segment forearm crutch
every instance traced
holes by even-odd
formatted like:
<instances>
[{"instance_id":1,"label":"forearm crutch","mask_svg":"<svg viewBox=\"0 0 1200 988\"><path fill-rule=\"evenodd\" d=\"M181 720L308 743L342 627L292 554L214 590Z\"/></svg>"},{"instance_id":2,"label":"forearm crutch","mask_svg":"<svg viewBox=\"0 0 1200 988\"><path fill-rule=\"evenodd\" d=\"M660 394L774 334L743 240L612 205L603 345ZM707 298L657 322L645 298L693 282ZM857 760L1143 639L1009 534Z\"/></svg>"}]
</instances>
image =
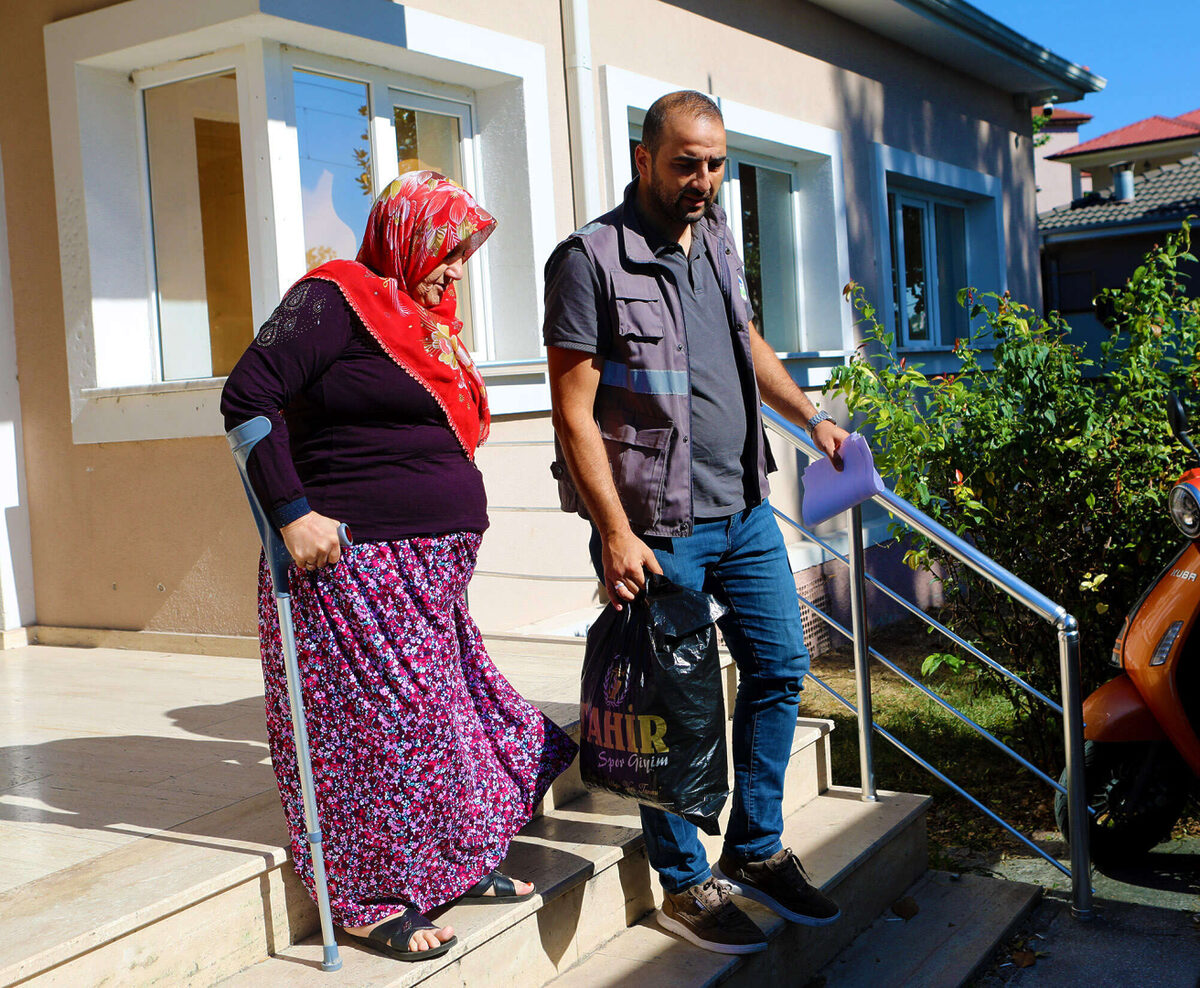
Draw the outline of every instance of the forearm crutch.
<instances>
[{"instance_id":1,"label":"forearm crutch","mask_svg":"<svg viewBox=\"0 0 1200 988\"><path fill-rule=\"evenodd\" d=\"M249 482L247 462L253 447L272 431L271 421L264 416L258 416L227 432L227 436L265 552L278 613L295 746L300 777L305 820L324 949L322 970L328 972L338 971L342 964L334 934L323 855L322 838L316 804L308 737L302 701L301 684L296 651L288 574L292 559L279 532L275 529ZM338 531L342 545L349 545L349 533L343 524Z\"/></svg>"}]
</instances>

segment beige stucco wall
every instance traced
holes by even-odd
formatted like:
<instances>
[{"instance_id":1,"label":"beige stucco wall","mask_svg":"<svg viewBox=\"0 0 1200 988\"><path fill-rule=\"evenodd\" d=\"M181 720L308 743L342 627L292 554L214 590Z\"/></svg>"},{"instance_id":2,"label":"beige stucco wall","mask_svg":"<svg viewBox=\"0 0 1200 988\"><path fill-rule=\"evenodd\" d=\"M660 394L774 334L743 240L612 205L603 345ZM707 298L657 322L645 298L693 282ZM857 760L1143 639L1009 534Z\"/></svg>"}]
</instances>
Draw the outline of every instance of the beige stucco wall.
<instances>
[{"instance_id":1,"label":"beige stucco wall","mask_svg":"<svg viewBox=\"0 0 1200 988\"><path fill-rule=\"evenodd\" d=\"M1015 193L1004 214L1009 250L1008 286L1015 297L1034 303L1040 296L1037 260L1029 109L1018 109L1011 97L808 3L788 0L730 4L719 0L687 0L649 5L642 0L605 0L591 3L594 65L610 64L842 132L852 277L870 287L878 283L874 234L869 205L872 141L995 175ZM638 23L653 26L639 33Z\"/></svg>"},{"instance_id":2,"label":"beige stucco wall","mask_svg":"<svg viewBox=\"0 0 1200 988\"><path fill-rule=\"evenodd\" d=\"M1090 177L1087 181L1080 179L1078 193L1074 187L1072 167L1068 162L1048 160L1048 156L1059 153L1077 145L1080 141L1076 124L1055 128L1052 123L1042 132L1047 138L1046 142L1035 149L1035 165L1038 188L1036 210L1041 213L1068 203L1081 194L1091 189Z\"/></svg>"},{"instance_id":3,"label":"beige stucco wall","mask_svg":"<svg viewBox=\"0 0 1200 988\"><path fill-rule=\"evenodd\" d=\"M0 119L0 144L5 150L5 189L39 624L60 626L237 633L252 633L255 537L225 444L220 438L80 445L72 443L42 27L52 20L106 6L94 0L29 0L5 5L0 76L7 107ZM610 64L842 131L851 274L876 291L875 233L865 196L871 181L871 140L997 175L1016 195L1005 207L1010 289L1023 301L1039 299L1029 115L1008 97L798 0L742 4L609 0L591 5L594 67ZM454 3L420 2L412 5L537 42L546 50L557 228L564 236L573 226L559 7L555 0L458 0ZM479 567L576 576L586 573L583 523L566 516L496 511ZM534 583L482 576L471 589L472 607L485 628L517 625L594 600L594 588L582 582ZM553 504L554 489L546 467L548 448L498 446L479 457L494 504ZM495 424L496 440L547 439L551 433L546 415L504 417ZM776 482L777 498L795 507L795 482L785 477Z\"/></svg>"},{"instance_id":4,"label":"beige stucco wall","mask_svg":"<svg viewBox=\"0 0 1200 988\"><path fill-rule=\"evenodd\" d=\"M256 538L225 442L218 438L74 445L71 433L66 354L43 38L43 24L109 5L95 0L31 0L5 4L0 74L7 106L0 118L0 144L5 150L5 201L9 234L15 327L31 516L38 624L54 626L168 630L226 634L253 633ZM496 3L413 4L542 44L546 51L555 175L569 176L565 100L556 2ZM563 231L571 229L571 187L565 176L555 187L555 209Z\"/></svg>"}]
</instances>

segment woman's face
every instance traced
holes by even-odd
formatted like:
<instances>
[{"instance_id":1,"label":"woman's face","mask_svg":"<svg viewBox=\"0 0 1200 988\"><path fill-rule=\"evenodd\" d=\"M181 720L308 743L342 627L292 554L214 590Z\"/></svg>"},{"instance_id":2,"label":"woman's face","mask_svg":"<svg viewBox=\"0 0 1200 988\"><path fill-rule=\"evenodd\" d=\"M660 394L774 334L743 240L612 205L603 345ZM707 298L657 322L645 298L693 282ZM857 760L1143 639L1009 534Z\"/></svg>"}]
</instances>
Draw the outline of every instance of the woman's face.
<instances>
[{"instance_id":1,"label":"woman's face","mask_svg":"<svg viewBox=\"0 0 1200 988\"><path fill-rule=\"evenodd\" d=\"M441 302L444 293L451 283L460 280L463 276L465 263L463 259L464 245L461 244L455 248L414 287L412 294L417 302L427 308L433 308Z\"/></svg>"}]
</instances>

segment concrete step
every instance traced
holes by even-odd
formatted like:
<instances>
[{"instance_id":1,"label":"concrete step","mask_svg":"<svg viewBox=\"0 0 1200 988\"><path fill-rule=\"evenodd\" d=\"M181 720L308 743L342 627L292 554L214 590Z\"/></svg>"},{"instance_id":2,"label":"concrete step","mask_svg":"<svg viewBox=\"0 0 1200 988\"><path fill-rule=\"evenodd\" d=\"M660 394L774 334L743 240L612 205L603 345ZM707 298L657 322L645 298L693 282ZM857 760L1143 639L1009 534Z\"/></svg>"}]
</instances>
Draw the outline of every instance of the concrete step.
<instances>
[{"instance_id":1,"label":"concrete step","mask_svg":"<svg viewBox=\"0 0 1200 988\"><path fill-rule=\"evenodd\" d=\"M406 988L410 986L477 985L526 987L547 981L648 913L662 897L646 860L637 804L609 794L591 793L551 810L532 822L514 840L502 869L534 882L541 894L521 904L457 904L430 914L440 923L454 926L459 943L445 957L417 964L401 964L341 937L342 983L373 988ZM828 785L829 721L807 721L799 723L785 781L785 813L811 802ZM319 938L314 935L221 983L226 988L294 988L310 982L322 959Z\"/></svg>"},{"instance_id":2,"label":"concrete step","mask_svg":"<svg viewBox=\"0 0 1200 988\"><path fill-rule=\"evenodd\" d=\"M957 988L971 979L980 967L988 962L994 949L1010 935L1039 901L1043 890L1039 886L966 874L960 876L931 870L904 893L918 911L908 919L902 919L889 909L820 972L828 985L840 988L884 988L919 985L923 988Z\"/></svg>"},{"instance_id":3,"label":"concrete step","mask_svg":"<svg viewBox=\"0 0 1200 988\"><path fill-rule=\"evenodd\" d=\"M783 841L801 857L814 882L839 901L844 916L829 927L809 928L788 923L750 900L736 900L772 940L767 952L738 958L706 952L660 929L652 915L605 943L550 983L557 988L594 988L632 984L652 984L659 988L695 988L727 982L732 985L801 985L896 899L926 869L925 818L929 797L881 792L876 802L862 802L858 791L834 786L787 816Z\"/></svg>"},{"instance_id":4,"label":"concrete step","mask_svg":"<svg viewBox=\"0 0 1200 988\"><path fill-rule=\"evenodd\" d=\"M87 722L94 741L64 768L36 745L30 750L49 787L95 776L97 752L107 752L133 796L150 806L186 783L190 809L164 819L148 811L81 814L79 801L70 801L74 833L112 839L103 823L109 819L139 826L125 843L59 867L42 860L34 878L0 893L0 985L150 984L209 985L256 965L317 931L316 910L294 876L278 799L260 745L172 740L169 751L158 750L167 742L148 733L156 716L239 717L230 738L258 737L241 719L261 729L261 699L245 695L257 674L245 679L239 659L215 706L177 711L180 677L195 691L191 667L165 656L119 653L112 667L128 668L128 691L147 724L103 734L103 725ZM550 976L651 908L657 891L644 860L639 823L633 805L605 796L586 796L575 765L556 782L530 827L516 839L508 868L537 882L542 897L526 904L471 906L456 924L464 941L548 958ZM582 641L489 640L490 650L504 674L553 719L576 732ZM828 722L804 721L798 726L785 797L788 812L821 793L829 784ZM12 840L22 840L66 817L45 788L46 808L22 808L29 822L10 826ZM75 650L40 650L37 668L58 660L67 682L88 681L90 667ZM232 750L243 762L240 786L230 789L222 772L175 778ZM224 740L226 723L206 727L186 721L188 731ZM728 711L737 677L724 654ZM580 922L560 936L557 916L573 912ZM172 688L147 687L154 675L176 685ZM467 952L464 946L447 962L457 964ZM88 689L105 693L100 680ZM309 976L311 969L286 965Z\"/></svg>"}]
</instances>

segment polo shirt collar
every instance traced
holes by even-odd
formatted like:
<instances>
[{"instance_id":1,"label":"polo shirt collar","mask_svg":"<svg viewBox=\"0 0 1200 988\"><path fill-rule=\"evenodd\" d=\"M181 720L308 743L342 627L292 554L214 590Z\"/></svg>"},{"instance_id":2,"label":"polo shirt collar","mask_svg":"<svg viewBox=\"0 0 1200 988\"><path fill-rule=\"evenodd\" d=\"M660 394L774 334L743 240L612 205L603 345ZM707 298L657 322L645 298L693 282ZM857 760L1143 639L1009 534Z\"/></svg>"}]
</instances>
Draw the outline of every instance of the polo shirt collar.
<instances>
[{"instance_id":1,"label":"polo shirt collar","mask_svg":"<svg viewBox=\"0 0 1200 988\"><path fill-rule=\"evenodd\" d=\"M636 204L636 193L638 182L636 178L626 187L621 211L620 230L627 257L633 262L648 264L657 263L662 252L670 248L672 243L656 233L648 223L643 222ZM705 238L718 237L725 224L725 213L719 205L714 203L703 218L693 226L693 242L700 241L700 247L707 250L709 246Z\"/></svg>"}]
</instances>

